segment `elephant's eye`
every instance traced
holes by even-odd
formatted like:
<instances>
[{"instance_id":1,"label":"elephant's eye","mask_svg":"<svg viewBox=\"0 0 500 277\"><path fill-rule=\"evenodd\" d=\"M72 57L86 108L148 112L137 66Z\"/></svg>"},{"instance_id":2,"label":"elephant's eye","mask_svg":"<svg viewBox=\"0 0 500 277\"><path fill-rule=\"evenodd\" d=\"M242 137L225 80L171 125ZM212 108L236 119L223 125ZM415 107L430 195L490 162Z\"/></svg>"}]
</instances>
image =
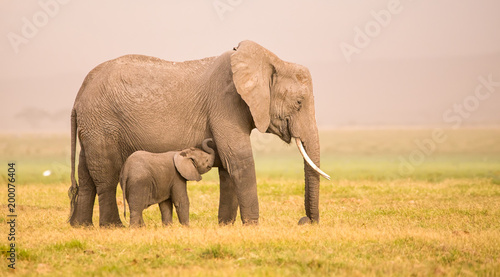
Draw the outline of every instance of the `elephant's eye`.
<instances>
[{"instance_id":1,"label":"elephant's eye","mask_svg":"<svg viewBox=\"0 0 500 277\"><path fill-rule=\"evenodd\" d=\"M298 101L297 99L296 106L297 111L301 111L300 110L302 106L302 99L299 99Z\"/></svg>"}]
</instances>

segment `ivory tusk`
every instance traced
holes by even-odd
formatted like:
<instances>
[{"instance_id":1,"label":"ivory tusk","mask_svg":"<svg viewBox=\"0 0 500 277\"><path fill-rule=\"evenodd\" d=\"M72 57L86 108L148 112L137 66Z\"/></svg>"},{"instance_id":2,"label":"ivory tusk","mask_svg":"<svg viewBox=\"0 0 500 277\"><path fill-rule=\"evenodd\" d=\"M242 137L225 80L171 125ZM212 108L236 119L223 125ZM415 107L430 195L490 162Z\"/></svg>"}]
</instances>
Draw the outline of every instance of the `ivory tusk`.
<instances>
[{"instance_id":1,"label":"ivory tusk","mask_svg":"<svg viewBox=\"0 0 500 277\"><path fill-rule=\"evenodd\" d=\"M318 167L316 166L307 154L304 148L300 139L299 138L295 138L296 143L299 150L305 161L317 172L321 175L328 180L330 180L330 176L324 172Z\"/></svg>"}]
</instances>

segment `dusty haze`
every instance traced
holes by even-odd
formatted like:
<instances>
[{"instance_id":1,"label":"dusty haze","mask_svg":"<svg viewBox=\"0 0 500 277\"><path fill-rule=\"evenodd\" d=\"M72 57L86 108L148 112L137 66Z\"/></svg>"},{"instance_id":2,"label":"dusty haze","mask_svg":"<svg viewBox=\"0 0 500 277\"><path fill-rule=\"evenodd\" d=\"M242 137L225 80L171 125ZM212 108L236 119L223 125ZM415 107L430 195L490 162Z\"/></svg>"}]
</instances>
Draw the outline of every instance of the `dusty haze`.
<instances>
[{"instance_id":1,"label":"dusty haze","mask_svg":"<svg viewBox=\"0 0 500 277\"><path fill-rule=\"evenodd\" d=\"M165 1L120 1L42 0L31 3L9 0L0 2L0 37L0 103L0 131L69 131L69 114L76 94L86 74L99 63L126 54L145 54L169 60L180 61L218 55L246 39L254 40L285 60L306 65L311 71L314 82L317 120L320 128L366 126L436 125L454 127L477 125L500 125L500 1L481 1L464 0L420 1L415 0L337 1L245 1L241 0Z\"/></svg>"}]
</instances>

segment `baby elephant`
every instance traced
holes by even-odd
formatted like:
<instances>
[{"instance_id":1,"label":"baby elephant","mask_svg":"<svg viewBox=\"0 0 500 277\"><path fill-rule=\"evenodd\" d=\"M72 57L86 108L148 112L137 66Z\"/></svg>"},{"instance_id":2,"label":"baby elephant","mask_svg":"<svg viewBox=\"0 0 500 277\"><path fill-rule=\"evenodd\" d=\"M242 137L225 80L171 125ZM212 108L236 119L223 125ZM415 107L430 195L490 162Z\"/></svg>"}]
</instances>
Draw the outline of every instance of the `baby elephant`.
<instances>
[{"instance_id":1,"label":"baby elephant","mask_svg":"<svg viewBox=\"0 0 500 277\"><path fill-rule=\"evenodd\" d=\"M174 151L163 153L152 153L144 151L137 151L129 156L122 168L120 180L124 198L124 215L126 214L125 209L125 197L129 204L130 214L130 227L144 226L144 222L142 214L143 210L154 204L159 203L163 223L167 225L172 223L172 203L175 207L180 223L184 225L189 225L189 201L187 193L186 180L193 181L199 181L202 179L201 175L209 171L213 165L215 156L214 150L208 146L208 142L213 142L212 139L205 139L202 144L203 151L197 148L191 148L180 151Z\"/></svg>"}]
</instances>

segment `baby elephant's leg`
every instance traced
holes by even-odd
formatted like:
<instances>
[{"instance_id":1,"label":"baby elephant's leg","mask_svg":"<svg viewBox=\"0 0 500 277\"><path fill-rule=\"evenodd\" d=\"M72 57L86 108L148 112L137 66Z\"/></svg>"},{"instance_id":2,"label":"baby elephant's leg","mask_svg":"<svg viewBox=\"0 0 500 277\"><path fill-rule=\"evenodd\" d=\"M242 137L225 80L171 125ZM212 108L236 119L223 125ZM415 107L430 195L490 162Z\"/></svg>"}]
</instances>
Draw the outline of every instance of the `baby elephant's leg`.
<instances>
[{"instance_id":1,"label":"baby elephant's leg","mask_svg":"<svg viewBox=\"0 0 500 277\"><path fill-rule=\"evenodd\" d=\"M172 216L173 206L171 198L159 203L159 206L162 218L162 221L164 225L168 225L172 224Z\"/></svg>"},{"instance_id":2,"label":"baby elephant's leg","mask_svg":"<svg viewBox=\"0 0 500 277\"><path fill-rule=\"evenodd\" d=\"M127 192L127 200L129 204L130 214L130 227L140 227L145 226L143 218L143 210L147 208L147 203L149 194L148 190L150 186L146 186L147 182L139 178L135 180L133 179L128 183Z\"/></svg>"},{"instance_id":3,"label":"baby elephant's leg","mask_svg":"<svg viewBox=\"0 0 500 277\"><path fill-rule=\"evenodd\" d=\"M189 200L187 192L186 180L180 179L173 185L172 192L172 201L175 207L180 223L187 226L189 225Z\"/></svg>"},{"instance_id":4,"label":"baby elephant's leg","mask_svg":"<svg viewBox=\"0 0 500 277\"><path fill-rule=\"evenodd\" d=\"M189 201L185 201L183 202L174 202L174 206L175 206L179 221L182 225L190 226L189 225Z\"/></svg>"}]
</instances>

